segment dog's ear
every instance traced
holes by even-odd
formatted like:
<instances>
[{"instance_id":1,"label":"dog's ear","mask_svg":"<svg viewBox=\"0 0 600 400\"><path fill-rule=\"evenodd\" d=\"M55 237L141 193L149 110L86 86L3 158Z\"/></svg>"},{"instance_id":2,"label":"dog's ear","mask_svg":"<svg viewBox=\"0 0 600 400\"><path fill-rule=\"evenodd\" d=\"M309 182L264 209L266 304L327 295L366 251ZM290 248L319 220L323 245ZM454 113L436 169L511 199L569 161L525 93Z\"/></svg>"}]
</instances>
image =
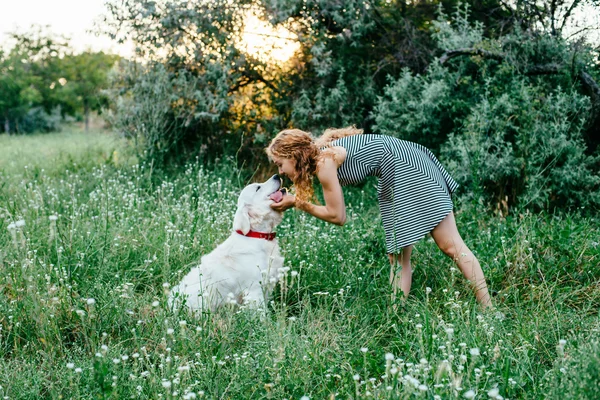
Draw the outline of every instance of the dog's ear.
<instances>
[{"instance_id":1,"label":"dog's ear","mask_svg":"<svg viewBox=\"0 0 600 400\"><path fill-rule=\"evenodd\" d=\"M235 215L233 225L233 229L242 231L245 236L250 230L250 217L248 211L248 205L243 206L238 208Z\"/></svg>"}]
</instances>

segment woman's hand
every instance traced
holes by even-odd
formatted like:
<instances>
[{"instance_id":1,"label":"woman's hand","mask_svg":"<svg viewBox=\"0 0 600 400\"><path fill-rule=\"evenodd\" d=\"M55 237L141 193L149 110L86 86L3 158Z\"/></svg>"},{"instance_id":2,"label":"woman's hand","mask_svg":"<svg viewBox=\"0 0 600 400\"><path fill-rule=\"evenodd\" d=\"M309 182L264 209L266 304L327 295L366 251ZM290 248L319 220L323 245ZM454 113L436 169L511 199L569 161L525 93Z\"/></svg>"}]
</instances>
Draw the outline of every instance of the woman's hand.
<instances>
[{"instance_id":1,"label":"woman's hand","mask_svg":"<svg viewBox=\"0 0 600 400\"><path fill-rule=\"evenodd\" d=\"M286 209L293 208L295 205L295 196L286 194L287 195L284 195L281 201L277 203L274 203L269 206L276 211L282 212L288 210Z\"/></svg>"}]
</instances>

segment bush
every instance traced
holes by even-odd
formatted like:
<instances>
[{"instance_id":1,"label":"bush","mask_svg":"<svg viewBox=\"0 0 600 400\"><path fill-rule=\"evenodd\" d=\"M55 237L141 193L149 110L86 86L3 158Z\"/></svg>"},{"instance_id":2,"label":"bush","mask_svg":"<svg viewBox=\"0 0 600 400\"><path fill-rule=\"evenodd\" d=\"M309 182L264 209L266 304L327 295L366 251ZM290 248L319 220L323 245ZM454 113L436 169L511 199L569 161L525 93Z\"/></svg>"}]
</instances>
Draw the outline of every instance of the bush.
<instances>
[{"instance_id":1,"label":"bush","mask_svg":"<svg viewBox=\"0 0 600 400\"><path fill-rule=\"evenodd\" d=\"M61 116L59 107L55 108L51 113L47 113L42 107L33 107L27 111L27 112L22 118L19 124L19 130L24 133L42 132L46 133L60 131Z\"/></svg>"},{"instance_id":2,"label":"bush","mask_svg":"<svg viewBox=\"0 0 600 400\"><path fill-rule=\"evenodd\" d=\"M451 96L451 88L446 77L440 76L435 79L414 75L409 70L405 70L398 80L391 79L389 84L384 90L384 95L380 97L374 112L376 124L373 129L379 133L398 137L419 143L435 150L443 143L446 137L444 130L450 116L449 112L453 104L453 100ZM443 75L446 71L440 69L439 73Z\"/></svg>"},{"instance_id":3,"label":"bush","mask_svg":"<svg viewBox=\"0 0 600 400\"><path fill-rule=\"evenodd\" d=\"M424 75L413 75L407 71L398 79L391 79L373 112L378 132L422 143L440 151L442 159L459 183L468 189L469 197L476 201L483 200L507 213L509 207L544 208L598 208L600 204L600 157L589 154L584 137L591 120L591 100L584 95L571 62L576 55L582 59L577 68L583 68L587 57L561 39L547 36L537 36L516 31L498 41L484 38L480 24L470 25L467 10L458 9L449 25L443 12L434 25L434 35L443 54Z\"/></svg>"},{"instance_id":4,"label":"bush","mask_svg":"<svg viewBox=\"0 0 600 400\"><path fill-rule=\"evenodd\" d=\"M217 149L218 154L223 153L223 127L220 123L230 106L230 101L227 96L227 86L215 84L227 80L227 71L214 64L209 64L203 74L199 75L183 69L176 72L169 71L165 65L158 63L150 63L143 65L125 62L121 64L119 74L113 76L114 84L119 88L109 92L116 105L115 110L108 113L111 124L118 132L134 141L136 148L141 159L150 160L157 165L163 165L170 159L178 157L187 152L203 147L205 154ZM119 85L118 79L129 84L128 89L121 90L124 84Z\"/></svg>"},{"instance_id":5,"label":"bush","mask_svg":"<svg viewBox=\"0 0 600 400\"><path fill-rule=\"evenodd\" d=\"M508 206L518 204L522 207L597 207L600 203L600 194L598 190L600 179L597 169L598 158L585 154L586 146L581 137L589 107L589 100L575 92L567 93L559 88L550 93L545 93L522 82L515 82L508 92L497 97L485 94L469 116L460 132L452 135L443 151L448 167L459 181L472 189L474 194L482 194L490 201Z\"/></svg>"}]
</instances>

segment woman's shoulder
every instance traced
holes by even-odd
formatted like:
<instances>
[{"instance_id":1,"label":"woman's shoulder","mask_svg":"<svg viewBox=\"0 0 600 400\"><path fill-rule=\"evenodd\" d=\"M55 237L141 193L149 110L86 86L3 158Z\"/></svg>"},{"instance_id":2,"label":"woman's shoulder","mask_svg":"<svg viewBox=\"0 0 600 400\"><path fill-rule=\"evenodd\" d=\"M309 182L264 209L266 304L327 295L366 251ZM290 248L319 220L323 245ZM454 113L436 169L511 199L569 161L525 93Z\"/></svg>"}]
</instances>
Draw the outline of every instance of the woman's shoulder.
<instances>
[{"instance_id":1,"label":"woman's shoulder","mask_svg":"<svg viewBox=\"0 0 600 400\"><path fill-rule=\"evenodd\" d=\"M319 153L317 160L317 172L324 167L328 160L333 160L336 168L340 166L345 160L347 155L347 152L345 148L341 146L337 146L332 142L332 146L322 149Z\"/></svg>"}]
</instances>

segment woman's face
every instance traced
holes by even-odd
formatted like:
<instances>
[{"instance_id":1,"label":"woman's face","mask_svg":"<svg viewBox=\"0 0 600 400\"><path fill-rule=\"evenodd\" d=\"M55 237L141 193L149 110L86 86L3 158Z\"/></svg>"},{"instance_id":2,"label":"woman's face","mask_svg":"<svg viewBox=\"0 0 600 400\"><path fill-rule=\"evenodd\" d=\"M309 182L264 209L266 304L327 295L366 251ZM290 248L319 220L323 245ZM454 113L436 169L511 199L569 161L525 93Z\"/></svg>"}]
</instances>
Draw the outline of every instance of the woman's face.
<instances>
[{"instance_id":1,"label":"woman's face","mask_svg":"<svg viewBox=\"0 0 600 400\"><path fill-rule=\"evenodd\" d=\"M278 168L278 173L281 175L285 175L294 181L296 174L296 164L295 160L287 158L282 158L275 156L271 156L274 163Z\"/></svg>"}]
</instances>

